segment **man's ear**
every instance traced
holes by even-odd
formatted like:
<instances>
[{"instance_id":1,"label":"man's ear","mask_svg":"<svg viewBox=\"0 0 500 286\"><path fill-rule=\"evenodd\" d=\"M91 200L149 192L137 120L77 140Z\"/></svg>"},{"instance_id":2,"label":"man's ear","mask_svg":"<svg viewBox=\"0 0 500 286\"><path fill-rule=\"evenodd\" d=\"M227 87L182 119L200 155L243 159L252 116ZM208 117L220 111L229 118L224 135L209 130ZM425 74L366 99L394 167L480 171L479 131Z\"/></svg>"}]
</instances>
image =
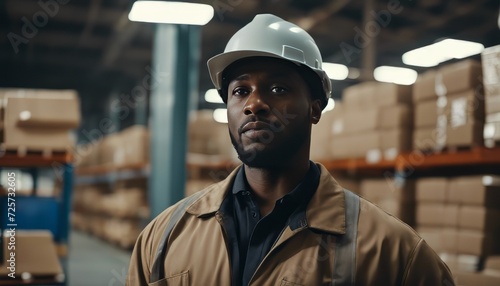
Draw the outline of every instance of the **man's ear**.
<instances>
[{"instance_id":1,"label":"man's ear","mask_svg":"<svg viewBox=\"0 0 500 286\"><path fill-rule=\"evenodd\" d=\"M319 121L321 117L322 111L321 105L321 101L318 99L317 99L313 101L311 105L311 120L312 124L317 124Z\"/></svg>"}]
</instances>

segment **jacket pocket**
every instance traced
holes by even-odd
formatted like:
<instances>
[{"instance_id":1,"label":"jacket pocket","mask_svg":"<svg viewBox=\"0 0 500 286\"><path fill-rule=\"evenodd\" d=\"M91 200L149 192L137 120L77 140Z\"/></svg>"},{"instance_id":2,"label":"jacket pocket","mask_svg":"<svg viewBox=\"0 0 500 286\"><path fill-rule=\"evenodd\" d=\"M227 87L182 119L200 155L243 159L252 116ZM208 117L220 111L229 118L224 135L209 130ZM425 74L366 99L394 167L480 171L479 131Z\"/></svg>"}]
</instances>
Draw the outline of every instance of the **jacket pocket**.
<instances>
[{"instance_id":1,"label":"jacket pocket","mask_svg":"<svg viewBox=\"0 0 500 286\"><path fill-rule=\"evenodd\" d=\"M281 282L280 286L302 286L304 285L300 284L288 281L285 279L284 278Z\"/></svg>"},{"instance_id":2,"label":"jacket pocket","mask_svg":"<svg viewBox=\"0 0 500 286\"><path fill-rule=\"evenodd\" d=\"M155 282L147 284L149 285L147 286L188 286L190 285L189 276L189 271L186 271L181 273L170 276Z\"/></svg>"}]
</instances>

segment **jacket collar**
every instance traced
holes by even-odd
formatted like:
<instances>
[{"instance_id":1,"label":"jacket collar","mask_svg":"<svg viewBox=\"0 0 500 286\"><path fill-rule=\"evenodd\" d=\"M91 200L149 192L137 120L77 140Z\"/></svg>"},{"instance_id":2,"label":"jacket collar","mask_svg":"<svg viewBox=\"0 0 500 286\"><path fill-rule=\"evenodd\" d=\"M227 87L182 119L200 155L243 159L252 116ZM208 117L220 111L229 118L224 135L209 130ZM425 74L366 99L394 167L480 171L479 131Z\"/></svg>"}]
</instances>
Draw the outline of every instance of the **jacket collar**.
<instances>
[{"instance_id":1,"label":"jacket collar","mask_svg":"<svg viewBox=\"0 0 500 286\"><path fill-rule=\"evenodd\" d=\"M338 234L345 234L345 199L343 189L334 179L323 165L317 163L321 173L318 188L308 205L306 211L307 226L316 230ZM233 170L225 180L210 186L204 190L204 194L187 209L188 213L201 217L211 216L218 211L227 193L231 192L233 183L240 166Z\"/></svg>"}]
</instances>

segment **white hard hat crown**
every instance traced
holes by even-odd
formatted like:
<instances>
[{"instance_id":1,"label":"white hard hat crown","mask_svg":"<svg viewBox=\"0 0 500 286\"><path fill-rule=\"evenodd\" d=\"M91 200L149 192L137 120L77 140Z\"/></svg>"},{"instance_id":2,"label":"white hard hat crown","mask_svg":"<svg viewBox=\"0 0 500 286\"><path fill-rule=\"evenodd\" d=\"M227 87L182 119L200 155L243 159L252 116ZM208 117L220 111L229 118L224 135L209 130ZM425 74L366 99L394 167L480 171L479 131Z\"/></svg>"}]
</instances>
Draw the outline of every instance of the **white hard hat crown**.
<instances>
[{"instance_id":1,"label":"white hard hat crown","mask_svg":"<svg viewBox=\"0 0 500 286\"><path fill-rule=\"evenodd\" d=\"M272 14L258 14L252 21L235 33L226 45L224 52L209 59L207 63L211 79L216 89L221 90L222 73L229 65L238 60L249 57L260 56L284 59L309 68L317 74L322 83L322 89L324 93L325 104L330 95L331 89L331 81L322 69L322 58L319 50L313 38L303 29Z\"/></svg>"}]
</instances>

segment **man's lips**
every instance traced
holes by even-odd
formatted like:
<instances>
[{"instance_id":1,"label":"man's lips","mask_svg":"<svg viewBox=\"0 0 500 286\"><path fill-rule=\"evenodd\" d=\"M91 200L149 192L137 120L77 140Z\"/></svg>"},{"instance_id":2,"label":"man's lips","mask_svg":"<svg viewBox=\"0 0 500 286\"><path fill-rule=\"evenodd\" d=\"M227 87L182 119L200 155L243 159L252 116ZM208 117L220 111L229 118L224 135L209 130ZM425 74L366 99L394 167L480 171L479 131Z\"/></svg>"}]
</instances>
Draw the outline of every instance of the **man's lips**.
<instances>
[{"instance_id":1,"label":"man's lips","mask_svg":"<svg viewBox=\"0 0 500 286\"><path fill-rule=\"evenodd\" d=\"M270 128L270 125L267 123L260 121L252 121L243 125L240 129L240 134L242 134L248 131L267 130L271 129Z\"/></svg>"}]
</instances>

